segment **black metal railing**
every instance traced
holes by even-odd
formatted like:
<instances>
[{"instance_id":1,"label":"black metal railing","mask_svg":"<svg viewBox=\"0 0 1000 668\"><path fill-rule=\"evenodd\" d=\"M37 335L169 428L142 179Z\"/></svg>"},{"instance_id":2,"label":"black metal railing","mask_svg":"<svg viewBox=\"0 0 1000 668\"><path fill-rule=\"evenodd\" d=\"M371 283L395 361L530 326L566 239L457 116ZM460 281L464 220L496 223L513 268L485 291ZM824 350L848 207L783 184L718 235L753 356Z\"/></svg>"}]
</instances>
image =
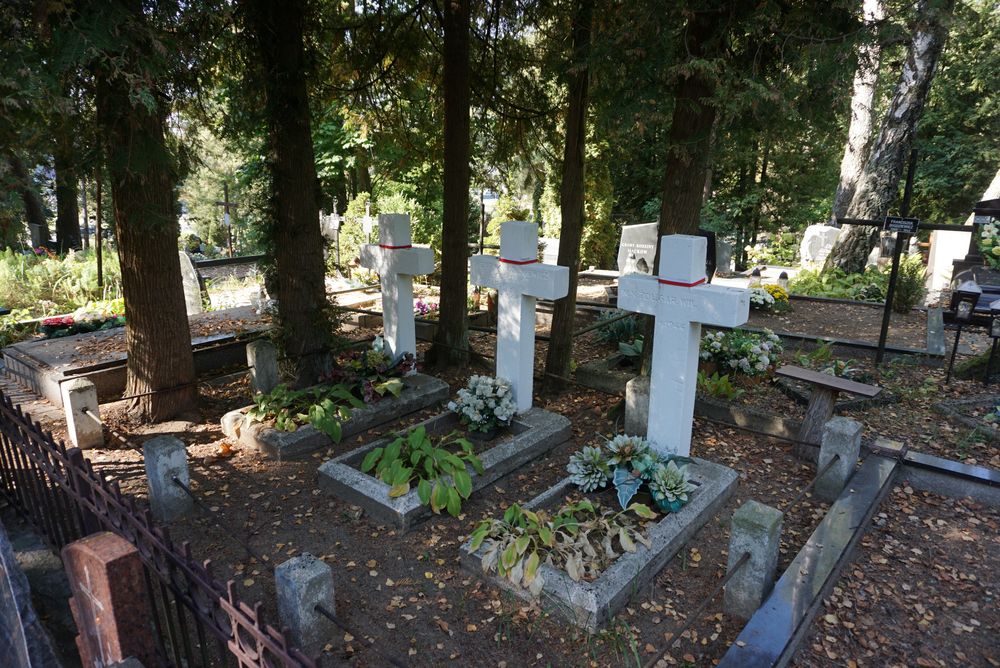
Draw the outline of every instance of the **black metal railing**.
<instances>
[{"instance_id":1,"label":"black metal railing","mask_svg":"<svg viewBox=\"0 0 1000 668\"><path fill-rule=\"evenodd\" d=\"M56 551L73 541L99 531L112 531L136 546L144 566L146 584L152 603L152 625L162 659L173 666L236 666L240 668L313 667L316 663L288 643L283 634L263 621L260 602L250 606L238 598L232 579L224 585L213 576L210 561L196 561L187 543L175 545L166 529L155 524L148 509L138 506L133 497L122 493L118 482L110 482L87 461L80 450L58 442L0 391L0 494L42 534Z\"/></svg>"}]
</instances>

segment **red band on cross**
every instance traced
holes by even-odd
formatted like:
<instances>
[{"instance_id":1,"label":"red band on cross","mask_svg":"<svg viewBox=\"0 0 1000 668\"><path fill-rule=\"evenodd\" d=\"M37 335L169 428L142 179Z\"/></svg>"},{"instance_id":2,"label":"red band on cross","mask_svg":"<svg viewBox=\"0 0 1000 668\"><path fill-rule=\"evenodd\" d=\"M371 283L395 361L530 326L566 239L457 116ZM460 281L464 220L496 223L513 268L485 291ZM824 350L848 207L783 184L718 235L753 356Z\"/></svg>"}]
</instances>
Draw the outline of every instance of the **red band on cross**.
<instances>
[{"instance_id":1,"label":"red band on cross","mask_svg":"<svg viewBox=\"0 0 1000 668\"><path fill-rule=\"evenodd\" d=\"M402 245L396 245L396 246L384 244L379 244L380 248L392 250L399 249L405 249L412 248L412 244Z\"/></svg>"},{"instance_id":2,"label":"red band on cross","mask_svg":"<svg viewBox=\"0 0 1000 668\"><path fill-rule=\"evenodd\" d=\"M537 259L517 260L513 260L500 257L498 261L505 263L517 265L524 265L536 263L539 261Z\"/></svg>"},{"instance_id":3,"label":"red band on cross","mask_svg":"<svg viewBox=\"0 0 1000 668\"><path fill-rule=\"evenodd\" d=\"M705 283L708 277L703 277L695 282L687 283L688 282L673 281L661 278L658 279L659 283L673 286L684 287L690 288Z\"/></svg>"}]
</instances>

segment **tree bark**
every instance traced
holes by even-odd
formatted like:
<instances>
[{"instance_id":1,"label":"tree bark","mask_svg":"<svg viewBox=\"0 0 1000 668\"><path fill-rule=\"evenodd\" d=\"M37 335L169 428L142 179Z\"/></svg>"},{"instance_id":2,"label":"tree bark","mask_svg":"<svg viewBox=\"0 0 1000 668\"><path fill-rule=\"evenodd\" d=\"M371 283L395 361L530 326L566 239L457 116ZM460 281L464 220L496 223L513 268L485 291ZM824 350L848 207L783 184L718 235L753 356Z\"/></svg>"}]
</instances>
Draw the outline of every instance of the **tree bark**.
<instances>
[{"instance_id":1,"label":"tree bark","mask_svg":"<svg viewBox=\"0 0 1000 668\"><path fill-rule=\"evenodd\" d=\"M126 315L127 377L126 396L134 396L129 407L138 418L158 422L195 409L197 392L189 327L185 306L177 245L179 230L175 208L172 160L164 144L165 104L152 109L132 99L136 81L155 82L155 76L143 62L153 48L152 37L139 0L116 0L118 16L128 16L128 22L122 26L117 42L94 65L97 118L103 138L111 185ZM106 10L106 2L86 2L90 16ZM157 89L149 92L161 100ZM106 66L113 59L115 68Z\"/></svg>"},{"instance_id":2,"label":"tree bark","mask_svg":"<svg viewBox=\"0 0 1000 668\"><path fill-rule=\"evenodd\" d=\"M55 191L57 208L56 225L56 240L59 253L81 248L81 237L78 198L78 183L74 160L72 137L60 137L54 155L56 183Z\"/></svg>"},{"instance_id":3,"label":"tree bark","mask_svg":"<svg viewBox=\"0 0 1000 668\"><path fill-rule=\"evenodd\" d=\"M847 141L840 168L840 176L832 208L832 218L846 217L848 209L856 189L856 185L868 156L874 136L873 131L875 120L875 96L880 66L881 46L874 34L870 39L860 44L858 48L858 62L852 85L851 112ZM885 10L881 0L863 0L863 20L870 28L884 19Z\"/></svg>"},{"instance_id":4,"label":"tree bark","mask_svg":"<svg viewBox=\"0 0 1000 668\"><path fill-rule=\"evenodd\" d=\"M316 187L317 182L305 71L303 36L305 4L302 0L274 3L270 0L245 0L244 6L257 47L262 71L268 132L271 222L270 230L278 282L278 317L284 352L296 360L298 385L314 384L330 367L330 346L332 328L325 288L324 246L319 221Z\"/></svg>"},{"instance_id":5,"label":"tree bark","mask_svg":"<svg viewBox=\"0 0 1000 668\"><path fill-rule=\"evenodd\" d=\"M32 245L37 247L49 241L49 229L40 198L34 188L27 170L23 162L15 153L11 152L6 157L23 203Z\"/></svg>"},{"instance_id":6,"label":"tree bark","mask_svg":"<svg viewBox=\"0 0 1000 668\"><path fill-rule=\"evenodd\" d=\"M947 36L947 20L953 9L955 0L945 0L939 5L932 5L932 0L919 0L917 7L917 19L908 53L893 98L859 180L847 214L849 218L880 220L884 218L897 195L899 183L928 94L936 67ZM849 273L859 273L864 271L867 256L877 239L878 227L852 226L832 251L826 262L826 268L837 267Z\"/></svg>"},{"instance_id":7,"label":"tree bark","mask_svg":"<svg viewBox=\"0 0 1000 668\"><path fill-rule=\"evenodd\" d=\"M444 96L443 217L441 260L440 319L430 358L439 369L467 362L468 336L467 313L470 159L470 107L471 85L470 62L470 27L471 13L469 0L445 0L443 16L444 40L444 62L443 66Z\"/></svg>"},{"instance_id":8,"label":"tree bark","mask_svg":"<svg viewBox=\"0 0 1000 668\"><path fill-rule=\"evenodd\" d=\"M560 191L561 222L558 264L569 268L569 288L567 296L555 301L550 339L547 352L544 386L548 392L566 387L564 378L569 376L572 351L580 252L584 222L586 123L588 103L590 37L594 0L577 0L572 31L573 58L568 76L567 107L562 181Z\"/></svg>"}]
</instances>

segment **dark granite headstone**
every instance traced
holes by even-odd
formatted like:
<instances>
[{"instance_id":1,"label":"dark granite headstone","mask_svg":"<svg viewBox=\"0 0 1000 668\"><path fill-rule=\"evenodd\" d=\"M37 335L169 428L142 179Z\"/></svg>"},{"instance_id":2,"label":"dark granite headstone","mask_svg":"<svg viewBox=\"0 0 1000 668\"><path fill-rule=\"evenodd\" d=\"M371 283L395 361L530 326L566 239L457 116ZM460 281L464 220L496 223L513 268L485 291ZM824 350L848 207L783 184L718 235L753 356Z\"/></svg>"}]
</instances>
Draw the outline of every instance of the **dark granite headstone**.
<instances>
[{"instance_id":1,"label":"dark granite headstone","mask_svg":"<svg viewBox=\"0 0 1000 668\"><path fill-rule=\"evenodd\" d=\"M622 233L617 260L617 267L620 274L635 273L652 274L657 247L657 223L645 223L647 224L627 225L622 227Z\"/></svg>"},{"instance_id":2,"label":"dark granite headstone","mask_svg":"<svg viewBox=\"0 0 1000 668\"><path fill-rule=\"evenodd\" d=\"M134 656L148 668L162 667L152 633L152 610L143 578L143 566L137 549L128 541L114 533L102 532L75 541L63 549L62 557L73 596L69 602L79 633L77 643L83 666L107 666Z\"/></svg>"}]
</instances>

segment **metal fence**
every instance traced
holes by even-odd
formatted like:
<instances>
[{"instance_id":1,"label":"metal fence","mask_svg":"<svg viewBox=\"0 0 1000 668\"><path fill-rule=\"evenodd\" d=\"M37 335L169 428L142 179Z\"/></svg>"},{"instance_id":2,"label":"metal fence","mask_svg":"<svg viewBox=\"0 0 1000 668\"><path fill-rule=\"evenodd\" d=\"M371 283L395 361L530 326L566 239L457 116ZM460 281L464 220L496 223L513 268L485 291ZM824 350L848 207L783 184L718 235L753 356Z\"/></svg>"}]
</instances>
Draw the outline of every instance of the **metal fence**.
<instances>
[{"instance_id":1,"label":"metal fence","mask_svg":"<svg viewBox=\"0 0 1000 668\"><path fill-rule=\"evenodd\" d=\"M144 564L145 580L153 607L152 626L163 661L173 666L314 667L315 663L288 643L283 634L263 621L260 603L249 605L237 598L232 579L224 585L213 576L209 561L199 562L192 556L189 544L175 545L166 529L155 524L148 509L140 508L132 497L122 493L117 482L110 482L87 461L78 448L68 448L45 431L0 391L0 494L45 536L52 547L58 549L73 541L99 531L112 531L135 545Z\"/></svg>"}]
</instances>

